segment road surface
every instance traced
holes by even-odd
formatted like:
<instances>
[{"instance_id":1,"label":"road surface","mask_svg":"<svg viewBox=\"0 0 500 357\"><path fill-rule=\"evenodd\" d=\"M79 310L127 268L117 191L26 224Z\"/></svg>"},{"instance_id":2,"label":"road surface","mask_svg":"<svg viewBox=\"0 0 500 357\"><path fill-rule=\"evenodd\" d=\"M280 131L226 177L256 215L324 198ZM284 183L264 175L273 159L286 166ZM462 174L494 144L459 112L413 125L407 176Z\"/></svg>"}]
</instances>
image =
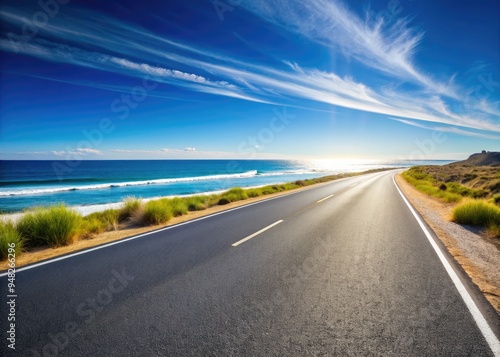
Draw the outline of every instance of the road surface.
<instances>
[{"instance_id":1,"label":"road surface","mask_svg":"<svg viewBox=\"0 0 500 357\"><path fill-rule=\"evenodd\" d=\"M491 356L498 340L481 329L432 245L392 181L393 171L340 180L157 232L82 254L17 272L15 306L15 352L8 348L7 336L9 307L6 276L0 277L2 300L0 309L2 336L2 355L51 356ZM452 267L463 283L475 306L491 332L498 333L498 318L457 267Z\"/></svg>"}]
</instances>

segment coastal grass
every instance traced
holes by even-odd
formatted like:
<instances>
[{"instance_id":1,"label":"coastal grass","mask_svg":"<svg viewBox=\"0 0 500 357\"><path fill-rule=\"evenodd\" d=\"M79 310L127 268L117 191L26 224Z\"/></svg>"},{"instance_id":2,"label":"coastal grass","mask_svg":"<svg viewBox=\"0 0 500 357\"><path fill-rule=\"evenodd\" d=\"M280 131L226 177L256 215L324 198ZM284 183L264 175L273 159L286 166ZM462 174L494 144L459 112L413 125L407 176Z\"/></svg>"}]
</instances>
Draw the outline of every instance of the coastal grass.
<instances>
[{"instance_id":1,"label":"coastal grass","mask_svg":"<svg viewBox=\"0 0 500 357\"><path fill-rule=\"evenodd\" d=\"M140 199L133 197L125 197L121 209L111 209L93 213L83 217L78 213L63 205L58 205L46 208L38 208L26 212L16 225L9 223L0 223L0 254L7 242L14 241L20 253L23 247L28 249L38 247L56 247L70 244L80 238L91 238L106 231L117 230L124 225L140 225L144 226L165 224L174 217L185 215L192 211L200 211L216 206L220 206L239 201L286 191L348 177L383 171L388 169L377 169L364 172L332 175L314 179L301 180L293 182L246 189L240 188L233 188L220 194L204 195L199 195L187 197L163 198L149 201L145 203ZM0 260L4 260L5 256L0 256Z\"/></svg>"},{"instance_id":2,"label":"coastal grass","mask_svg":"<svg viewBox=\"0 0 500 357\"><path fill-rule=\"evenodd\" d=\"M14 224L10 221L6 222L0 222L0 260L4 260L8 258L9 253L9 249L14 243L13 251L17 257L20 254L23 248L24 240L21 235L17 230Z\"/></svg>"},{"instance_id":3,"label":"coastal grass","mask_svg":"<svg viewBox=\"0 0 500 357\"><path fill-rule=\"evenodd\" d=\"M119 211L118 221L121 222L134 217L140 212L141 212L143 208L143 204L142 200L134 197L128 197L124 199L123 204L120 210Z\"/></svg>"},{"instance_id":4,"label":"coastal grass","mask_svg":"<svg viewBox=\"0 0 500 357\"><path fill-rule=\"evenodd\" d=\"M20 235L26 239L26 244L31 247L42 246L47 246L56 247L71 244L80 233L82 218L78 213L62 205L58 205L47 208L39 208L32 211L28 211L19 221L16 228Z\"/></svg>"},{"instance_id":5,"label":"coastal grass","mask_svg":"<svg viewBox=\"0 0 500 357\"><path fill-rule=\"evenodd\" d=\"M452 210L452 221L461 224L482 226L486 227L489 234L494 237L500 237L500 194L495 194L488 200L489 192L483 188L474 188L463 185L455 181L450 181L450 178L440 172L440 181L429 173L424 171L422 167L416 166L407 170L402 173L402 177L419 191L448 203L457 203L458 205ZM475 176L465 177L456 177L455 179L461 178L462 182L471 180L476 178ZM489 179L486 176L484 180Z\"/></svg>"},{"instance_id":6,"label":"coastal grass","mask_svg":"<svg viewBox=\"0 0 500 357\"><path fill-rule=\"evenodd\" d=\"M84 217L81 223L80 230L80 236L83 238L91 238L97 235L106 231L108 226L108 224L96 217Z\"/></svg>"},{"instance_id":7,"label":"coastal grass","mask_svg":"<svg viewBox=\"0 0 500 357\"><path fill-rule=\"evenodd\" d=\"M84 221L89 223L84 223L83 226L87 225L101 226L104 231L118 230L119 226L120 217L122 213L121 210L115 209L109 209L104 211L99 212L95 212L84 217Z\"/></svg>"},{"instance_id":8,"label":"coastal grass","mask_svg":"<svg viewBox=\"0 0 500 357\"><path fill-rule=\"evenodd\" d=\"M166 223L173 217L173 213L170 205L167 200L161 199L163 200L153 200L146 203L141 221L145 225L157 225L161 224Z\"/></svg>"},{"instance_id":9,"label":"coastal grass","mask_svg":"<svg viewBox=\"0 0 500 357\"><path fill-rule=\"evenodd\" d=\"M465 197L478 198L487 197L487 192L481 189L476 190L465 186L457 182L447 182L447 183L436 180L433 176L423 171L421 167L417 166L409 169L403 172L402 176L406 181L412 185L418 190L426 194L439 199L447 203L456 203L461 201Z\"/></svg>"},{"instance_id":10,"label":"coastal grass","mask_svg":"<svg viewBox=\"0 0 500 357\"><path fill-rule=\"evenodd\" d=\"M484 200L470 200L461 204L454 209L452 213L452 220L457 223L471 225L485 226L491 235L496 237L500 237L500 209L499 207Z\"/></svg>"},{"instance_id":11,"label":"coastal grass","mask_svg":"<svg viewBox=\"0 0 500 357\"><path fill-rule=\"evenodd\" d=\"M186 204L188 209L188 211L199 211L204 210L209 207L208 206L208 198L205 196L190 196L192 197L188 197L184 198Z\"/></svg>"},{"instance_id":12,"label":"coastal grass","mask_svg":"<svg viewBox=\"0 0 500 357\"><path fill-rule=\"evenodd\" d=\"M189 211L187 201L185 198L179 198L175 197L177 198L167 199L165 200L165 204L170 206L170 208L174 217L176 217L184 215L188 213Z\"/></svg>"},{"instance_id":13,"label":"coastal grass","mask_svg":"<svg viewBox=\"0 0 500 357\"><path fill-rule=\"evenodd\" d=\"M248 196L245 190L241 188L234 188L222 194L221 194L218 201L218 205L225 205L230 203L239 201L244 200L248 198Z\"/></svg>"}]
</instances>

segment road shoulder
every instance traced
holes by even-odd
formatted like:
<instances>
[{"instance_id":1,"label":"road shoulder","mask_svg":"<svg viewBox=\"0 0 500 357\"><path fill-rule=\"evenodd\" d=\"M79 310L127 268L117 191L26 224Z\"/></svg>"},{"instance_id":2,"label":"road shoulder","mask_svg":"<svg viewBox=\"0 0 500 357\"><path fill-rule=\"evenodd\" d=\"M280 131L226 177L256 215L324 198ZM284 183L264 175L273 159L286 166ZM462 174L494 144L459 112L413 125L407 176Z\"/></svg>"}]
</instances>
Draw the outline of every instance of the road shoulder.
<instances>
[{"instance_id":1,"label":"road shoulder","mask_svg":"<svg viewBox=\"0 0 500 357\"><path fill-rule=\"evenodd\" d=\"M420 192L408 183L398 174L395 178L398 185L407 198L446 247L449 252L462 267L486 298L500 315L500 272L498 268L498 263L500 260L500 250L490 241L486 238L460 225L454 223L450 221L451 210L453 206L449 204L442 203Z\"/></svg>"}]
</instances>

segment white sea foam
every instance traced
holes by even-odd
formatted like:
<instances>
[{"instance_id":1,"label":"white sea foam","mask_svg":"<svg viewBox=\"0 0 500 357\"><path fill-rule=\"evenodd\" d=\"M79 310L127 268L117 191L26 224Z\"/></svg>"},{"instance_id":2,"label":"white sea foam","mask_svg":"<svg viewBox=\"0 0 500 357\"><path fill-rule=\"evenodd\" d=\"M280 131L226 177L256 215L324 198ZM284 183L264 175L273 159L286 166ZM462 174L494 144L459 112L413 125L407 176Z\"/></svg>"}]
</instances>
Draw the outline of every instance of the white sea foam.
<instances>
[{"instance_id":1,"label":"white sea foam","mask_svg":"<svg viewBox=\"0 0 500 357\"><path fill-rule=\"evenodd\" d=\"M228 179L249 178L258 175L256 170L235 174L229 174L213 175L193 177L156 179L154 180L134 181L126 182L108 183L91 185L63 186L47 188L21 189L16 189L0 191L0 197L43 194L47 194L61 192L85 190L95 190L122 187L153 185L187 182L211 180L221 180Z\"/></svg>"}]
</instances>

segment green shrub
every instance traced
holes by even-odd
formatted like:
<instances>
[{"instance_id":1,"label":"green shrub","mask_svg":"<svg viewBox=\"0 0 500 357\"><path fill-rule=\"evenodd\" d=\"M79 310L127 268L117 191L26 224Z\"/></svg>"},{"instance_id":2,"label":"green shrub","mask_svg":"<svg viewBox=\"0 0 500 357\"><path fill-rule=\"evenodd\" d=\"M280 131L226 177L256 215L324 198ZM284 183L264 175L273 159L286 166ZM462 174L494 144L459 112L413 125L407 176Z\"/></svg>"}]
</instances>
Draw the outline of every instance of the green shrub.
<instances>
[{"instance_id":1,"label":"green shrub","mask_svg":"<svg viewBox=\"0 0 500 357\"><path fill-rule=\"evenodd\" d=\"M26 213L20 220L17 225L17 229L22 236L25 237L29 246L39 246L46 245L54 247L71 244L78 235L81 227L82 217L74 211L69 209L63 205L53 206L53 207L37 209Z\"/></svg>"},{"instance_id":2,"label":"green shrub","mask_svg":"<svg viewBox=\"0 0 500 357\"><path fill-rule=\"evenodd\" d=\"M120 222L130 218L137 214L137 213L141 211L143 204L142 200L134 197L128 197L123 201L123 205L120 210L118 219Z\"/></svg>"},{"instance_id":3,"label":"green shrub","mask_svg":"<svg viewBox=\"0 0 500 357\"><path fill-rule=\"evenodd\" d=\"M471 196L472 196L472 192L473 190L456 182L449 182L447 185L448 189L449 187L449 192L455 193L460 195L464 197Z\"/></svg>"},{"instance_id":4,"label":"green shrub","mask_svg":"<svg viewBox=\"0 0 500 357\"><path fill-rule=\"evenodd\" d=\"M284 189L285 190L293 190L298 188L302 186L295 184L297 183L287 183L282 185L282 186Z\"/></svg>"},{"instance_id":5,"label":"green shrub","mask_svg":"<svg viewBox=\"0 0 500 357\"><path fill-rule=\"evenodd\" d=\"M220 203L219 202L221 196L216 194L211 195L207 196L207 207L211 207L216 206Z\"/></svg>"},{"instance_id":6,"label":"green shrub","mask_svg":"<svg viewBox=\"0 0 500 357\"><path fill-rule=\"evenodd\" d=\"M413 167L412 167L404 172L403 171L403 176L419 181L427 181L431 183L435 181L433 177L429 174L423 172L421 167L417 166Z\"/></svg>"},{"instance_id":7,"label":"green shrub","mask_svg":"<svg viewBox=\"0 0 500 357\"><path fill-rule=\"evenodd\" d=\"M436 181L432 176L421 171L421 168L417 167L413 167L402 173L403 178L421 192L440 199L447 203L458 202L461 200L463 195L467 195L470 192L463 193L463 190L468 188L454 182L444 183Z\"/></svg>"},{"instance_id":8,"label":"green shrub","mask_svg":"<svg viewBox=\"0 0 500 357\"><path fill-rule=\"evenodd\" d=\"M218 203L220 205L224 205L229 203L247 199L248 197L246 191L241 188L234 188L222 194L221 193Z\"/></svg>"},{"instance_id":9,"label":"green shrub","mask_svg":"<svg viewBox=\"0 0 500 357\"><path fill-rule=\"evenodd\" d=\"M247 188L246 193L249 198L253 198L262 196L262 189L260 188L251 188L253 189L248 189Z\"/></svg>"},{"instance_id":10,"label":"green shrub","mask_svg":"<svg viewBox=\"0 0 500 357\"><path fill-rule=\"evenodd\" d=\"M3 260L7 259L9 252L9 248L12 243L16 244L13 249L16 257L20 255L23 247L24 241L20 233L16 229L13 223L9 221L5 222L0 221L0 260Z\"/></svg>"},{"instance_id":11,"label":"green shrub","mask_svg":"<svg viewBox=\"0 0 500 357\"><path fill-rule=\"evenodd\" d=\"M464 197L478 198L482 198L486 197L488 194L487 190L481 189L475 189L464 186L456 182L450 182L446 185L449 187L449 191L453 193L459 194Z\"/></svg>"},{"instance_id":12,"label":"green shrub","mask_svg":"<svg viewBox=\"0 0 500 357\"><path fill-rule=\"evenodd\" d=\"M500 206L500 194L497 194L493 196L493 203Z\"/></svg>"},{"instance_id":13,"label":"green shrub","mask_svg":"<svg viewBox=\"0 0 500 357\"><path fill-rule=\"evenodd\" d=\"M93 236L94 235L99 234L105 231L108 225L104 222L95 217L84 217L83 221L82 221L80 230L81 234L81 236L85 238L89 238Z\"/></svg>"},{"instance_id":14,"label":"green shrub","mask_svg":"<svg viewBox=\"0 0 500 357\"><path fill-rule=\"evenodd\" d=\"M184 198L175 198L166 200L166 204L169 204L171 208L172 213L174 217L181 216L188 213L188 207L187 202Z\"/></svg>"},{"instance_id":15,"label":"green shrub","mask_svg":"<svg viewBox=\"0 0 500 357\"><path fill-rule=\"evenodd\" d=\"M459 202L462 200L462 196L461 196L457 194L446 192L443 193L443 194L439 196L444 202L449 203L454 203Z\"/></svg>"},{"instance_id":16,"label":"green shrub","mask_svg":"<svg viewBox=\"0 0 500 357\"><path fill-rule=\"evenodd\" d=\"M264 186L266 187L262 187L261 191L263 195L267 195L272 194L277 192L276 187L277 186Z\"/></svg>"},{"instance_id":17,"label":"green shrub","mask_svg":"<svg viewBox=\"0 0 500 357\"><path fill-rule=\"evenodd\" d=\"M117 230L118 228L119 219L121 211L116 209L109 209L107 210L93 213L85 217L85 220L90 221L94 219L99 220L103 225L105 231L113 230Z\"/></svg>"},{"instance_id":18,"label":"green shrub","mask_svg":"<svg viewBox=\"0 0 500 357\"><path fill-rule=\"evenodd\" d=\"M481 225L486 227L500 225L500 208L485 201L473 200L464 203L455 208L452 213L452 221L462 224Z\"/></svg>"},{"instance_id":19,"label":"green shrub","mask_svg":"<svg viewBox=\"0 0 500 357\"><path fill-rule=\"evenodd\" d=\"M230 199L231 198L223 197L219 199L218 204L219 205L224 205L228 204L232 202Z\"/></svg>"},{"instance_id":20,"label":"green shrub","mask_svg":"<svg viewBox=\"0 0 500 357\"><path fill-rule=\"evenodd\" d=\"M478 199L487 197L488 196L488 192L486 190L482 189L475 189L477 190L473 190L472 194L472 198Z\"/></svg>"},{"instance_id":21,"label":"green shrub","mask_svg":"<svg viewBox=\"0 0 500 357\"><path fill-rule=\"evenodd\" d=\"M493 193L499 192L500 190L500 181L496 180L498 181L496 181L489 186L488 189Z\"/></svg>"},{"instance_id":22,"label":"green shrub","mask_svg":"<svg viewBox=\"0 0 500 357\"><path fill-rule=\"evenodd\" d=\"M144 208L144 212L142 218L142 223L149 225L156 225L165 223L172 218L173 214L170 204L165 200L153 200L146 203Z\"/></svg>"},{"instance_id":23,"label":"green shrub","mask_svg":"<svg viewBox=\"0 0 500 357\"><path fill-rule=\"evenodd\" d=\"M195 211L204 210L207 208L208 204L208 198L204 196L193 196L185 198L185 202L189 211Z\"/></svg>"}]
</instances>

